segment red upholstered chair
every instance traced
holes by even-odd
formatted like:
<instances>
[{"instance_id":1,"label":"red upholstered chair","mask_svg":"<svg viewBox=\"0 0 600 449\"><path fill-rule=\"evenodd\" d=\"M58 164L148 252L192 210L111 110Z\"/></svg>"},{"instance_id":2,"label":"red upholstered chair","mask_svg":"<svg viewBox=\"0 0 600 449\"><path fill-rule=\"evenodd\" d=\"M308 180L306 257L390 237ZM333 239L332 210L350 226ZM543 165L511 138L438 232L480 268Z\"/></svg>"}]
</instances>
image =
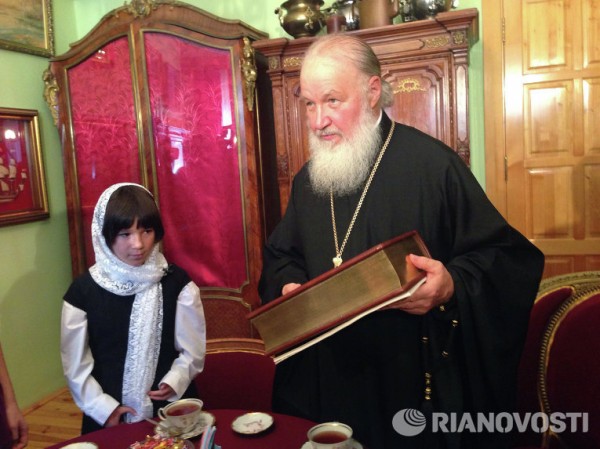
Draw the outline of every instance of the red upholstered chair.
<instances>
[{"instance_id":1,"label":"red upholstered chair","mask_svg":"<svg viewBox=\"0 0 600 449\"><path fill-rule=\"evenodd\" d=\"M264 351L264 345L261 340L244 338L223 338L207 340L207 351L204 369L194 380L199 397L203 400L205 409L243 409L249 411L271 411L272 389L275 370L275 365L271 357L267 356Z\"/></svg>"},{"instance_id":2,"label":"red upholstered chair","mask_svg":"<svg viewBox=\"0 0 600 449\"><path fill-rule=\"evenodd\" d=\"M553 316L543 336L540 364L541 372L539 387L540 400L545 413L561 412L588 413L589 423L587 432L583 432L581 418L574 432L571 432L570 423L564 431L557 433L550 431L545 435L544 447L560 448L596 449L600 446L600 282L594 286L582 288L566 302L559 309Z\"/></svg>"},{"instance_id":3,"label":"red upholstered chair","mask_svg":"<svg viewBox=\"0 0 600 449\"><path fill-rule=\"evenodd\" d=\"M519 368L518 377L518 411L522 417L527 413L534 413L543 411L539 395L540 376L543 368L540 364L543 338L552 317L559 309L563 303L570 300L577 292L600 283L600 271L586 271L557 276L545 279L541 283L530 317L529 327ZM528 428L526 432L516 434L514 447L519 449L534 448L542 448L544 436Z\"/></svg>"},{"instance_id":4,"label":"red upholstered chair","mask_svg":"<svg viewBox=\"0 0 600 449\"><path fill-rule=\"evenodd\" d=\"M518 384L517 409L520 414L541 412L541 408L537 391L540 348L545 329L552 314L558 309L562 302L571 297L575 290L571 285L563 285L538 294L531 313L528 331L518 371ZM532 431L528 431L517 436L518 447L540 447L542 442L541 435Z\"/></svg>"}]
</instances>

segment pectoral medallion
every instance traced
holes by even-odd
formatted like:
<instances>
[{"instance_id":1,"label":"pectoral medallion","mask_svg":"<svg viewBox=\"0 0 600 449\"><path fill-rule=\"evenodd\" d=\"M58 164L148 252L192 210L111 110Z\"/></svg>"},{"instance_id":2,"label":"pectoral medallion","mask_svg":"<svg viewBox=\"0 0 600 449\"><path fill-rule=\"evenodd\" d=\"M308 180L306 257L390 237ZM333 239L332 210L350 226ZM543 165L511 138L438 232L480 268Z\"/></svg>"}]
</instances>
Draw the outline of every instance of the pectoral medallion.
<instances>
[{"instance_id":1,"label":"pectoral medallion","mask_svg":"<svg viewBox=\"0 0 600 449\"><path fill-rule=\"evenodd\" d=\"M340 266L342 262L342 258L339 256L337 256L332 259L334 267L336 268Z\"/></svg>"}]
</instances>

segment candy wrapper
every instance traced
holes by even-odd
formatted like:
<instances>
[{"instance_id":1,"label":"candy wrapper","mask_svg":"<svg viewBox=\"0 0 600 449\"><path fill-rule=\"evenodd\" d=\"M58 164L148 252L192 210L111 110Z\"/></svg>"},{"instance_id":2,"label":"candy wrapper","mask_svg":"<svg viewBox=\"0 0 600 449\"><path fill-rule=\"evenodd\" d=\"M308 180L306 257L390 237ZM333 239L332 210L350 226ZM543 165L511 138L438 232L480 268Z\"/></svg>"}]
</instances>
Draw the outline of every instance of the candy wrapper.
<instances>
[{"instance_id":1,"label":"candy wrapper","mask_svg":"<svg viewBox=\"0 0 600 449\"><path fill-rule=\"evenodd\" d=\"M147 436L145 440L136 442L130 445L128 449L188 449L194 447L189 442L180 438L173 437L169 437L165 438L158 435L151 436Z\"/></svg>"}]
</instances>

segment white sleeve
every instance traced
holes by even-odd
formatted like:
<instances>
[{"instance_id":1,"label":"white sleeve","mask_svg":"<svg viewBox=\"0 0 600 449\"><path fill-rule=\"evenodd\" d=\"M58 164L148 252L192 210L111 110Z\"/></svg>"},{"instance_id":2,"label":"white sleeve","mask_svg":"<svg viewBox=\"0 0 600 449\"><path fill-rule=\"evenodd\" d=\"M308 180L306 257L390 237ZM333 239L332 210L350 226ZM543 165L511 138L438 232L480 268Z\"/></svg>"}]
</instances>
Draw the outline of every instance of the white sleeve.
<instances>
[{"instance_id":1,"label":"white sleeve","mask_svg":"<svg viewBox=\"0 0 600 449\"><path fill-rule=\"evenodd\" d=\"M91 374L95 363L88 343L87 320L87 314L80 309L64 301L63 302L61 321L61 355L63 371L76 404L84 413L103 425L111 414L119 405L118 401L104 392L95 378Z\"/></svg>"},{"instance_id":2,"label":"white sleeve","mask_svg":"<svg viewBox=\"0 0 600 449\"><path fill-rule=\"evenodd\" d=\"M175 324L175 348L180 354L174 361L170 369L159 383L165 383L172 387L175 393L169 400L175 400L181 397L197 374L203 370L206 347L206 324L199 289L194 282L190 282L182 289L177 300Z\"/></svg>"}]
</instances>

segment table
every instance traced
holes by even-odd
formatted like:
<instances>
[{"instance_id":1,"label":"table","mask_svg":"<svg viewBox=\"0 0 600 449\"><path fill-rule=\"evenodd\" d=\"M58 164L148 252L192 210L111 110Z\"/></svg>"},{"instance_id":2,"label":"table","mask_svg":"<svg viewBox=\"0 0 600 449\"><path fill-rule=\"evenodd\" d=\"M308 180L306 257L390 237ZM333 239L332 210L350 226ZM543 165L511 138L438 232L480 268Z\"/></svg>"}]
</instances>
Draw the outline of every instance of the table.
<instances>
[{"instance_id":1,"label":"table","mask_svg":"<svg viewBox=\"0 0 600 449\"><path fill-rule=\"evenodd\" d=\"M206 410L216 417L215 425L217 429L215 436L215 444L220 445L224 449L300 449L307 440L306 434L309 428L317 423L305 419L276 413L268 413L274 417L274 423L271 428L262 433L254 435L241 435L234 432L231 428L231 424L235 418L247 412L246 410L220 409L216 410ZM146 436L154 433L154 426L150 423L144 421L138 423L121 425L96 431L46 448L47 449L59 449L73 442L87 441L96 443L100 449L126 449L136 441L143 440ZM198 448L201 435L190 440Z\"/></svg>"}]
</instances>

